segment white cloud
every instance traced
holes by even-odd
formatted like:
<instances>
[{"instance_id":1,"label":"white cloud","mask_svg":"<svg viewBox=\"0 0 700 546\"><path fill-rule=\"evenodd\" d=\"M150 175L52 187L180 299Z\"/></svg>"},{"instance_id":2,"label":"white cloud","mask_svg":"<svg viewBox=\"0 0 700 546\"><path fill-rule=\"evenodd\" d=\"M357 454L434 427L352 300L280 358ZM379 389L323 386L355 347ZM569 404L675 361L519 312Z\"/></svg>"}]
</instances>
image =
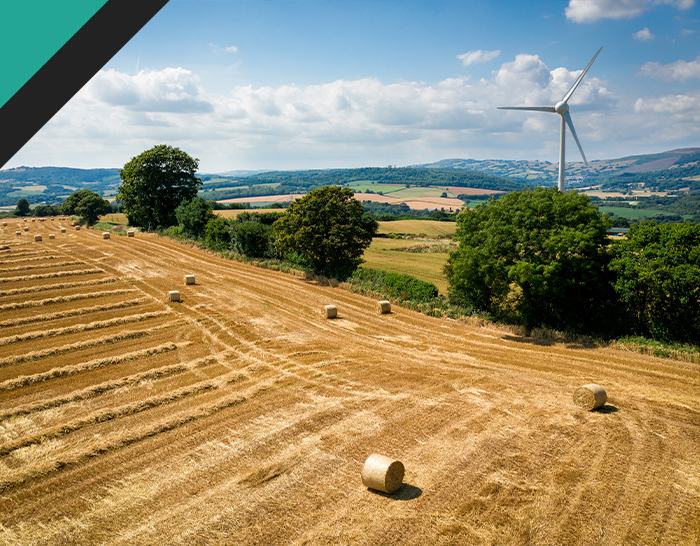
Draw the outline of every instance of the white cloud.
<instances>
[{"instance_id":1,"label":"white cloud","mask_svg":"<svg viewBox=\"0 0 700 546\"><path fill-rule=\"evenodd\" d=\"M657 5L662 4L672 5L681 10L687 10L694 6L695 0L570 0L569 5L565 10L566 18L578 23L587 23L605 19L630 19L638 16Z\"/></svg>"},{"instance_id":2,"label":"white cloud","mask_svg":"<svg viewBox=\"0 0 700 546\"><path fill-rule=\"evenodd\" d=\"M688 62L684 60L679 60L669 64L663 65L657 62L648 62L643 65L640 70L640 74L662 81L673 81L675 80L684 81L691 78L700 78L700 55L693 61Z\"/></svg>"},{"instance_id":3,"label":"white cloud","mask_svg":"<svg viewBox=\"0 0 700 546\"><path fill-rule=\"evenodd\" d=\"M229 53L233 53L238 52L238 47L234 46L229 46L224 48L224 51Z\"/></svg>"},{"instance_id":4,"label":"white cloud","mask_svg":"<svg viewBox=\"0 0 700 546\"><path fill-rule=\"evenodd\" d=\"M457 58L461 60L464 66L467 66L478 63L487 62L499 56L500 54L500 50L486 51L480 49L478 50L470 51L466 53L458 55Z\"/></svg>"},{"instance_id":5,"label":"white cloud","mask_svg":"<svg viewBox=\"0 0 700 546\"><path fill-rule=\"evenodd\" d=\"M536 55L521 54L502 64L492 77L473 82L468 78L450 78L431 84L409 81L385 83L376 78L340 80L314 85L236 86L223 93L209 93L199 85L198 75L179 67L130 75L113 70L100 71L26 146L7 166L56 164L83 167L121 166L130 158L156 144L165 143L180 147L201 160L202 171L217 172L240 168L296 169L397 164L405 165L452 157L478 157L539 158L557 162L559 120L550 114L496 110L499 105L552 105L562 98L581 72L559 67L551 69ZM656 151L665 143L677 147L683 136L700 137L700 95L694 94L617 100L595 74L595 65L575 92L570 102L577 132L588 158L615 157L643 147Z\"/></svg>"},{"instance_id":6,"label":"white cloud","mask_svg":"<svg viewBox=\"0 0 700 546\"><path fill-rule=\"evenodd\" d=\"M655 35L650 32L648 28L645 28L633 34L634 38L640 41L650 41L654 39Z\"/></svg>"}]
</instances>

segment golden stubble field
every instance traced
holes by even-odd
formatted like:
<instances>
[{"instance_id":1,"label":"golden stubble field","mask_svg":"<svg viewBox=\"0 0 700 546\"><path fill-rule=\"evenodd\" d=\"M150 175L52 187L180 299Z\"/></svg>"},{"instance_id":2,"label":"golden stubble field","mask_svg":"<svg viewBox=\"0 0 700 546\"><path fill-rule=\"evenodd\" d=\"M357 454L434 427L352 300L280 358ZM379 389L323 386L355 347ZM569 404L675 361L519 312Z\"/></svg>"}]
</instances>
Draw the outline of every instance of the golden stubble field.
<instances>
[{"instance_id":1,"label":"golden stubble field","mask_svg":"<svg viewBox=\"0 0 700 546\"><path fill-rule=\"evenodd\" d=\"M377 315L374 300L292 276L233 262L148 234L103 240L99 231L76 231L59 220L24 224L12 219L0 235L0 544L41 545L374 544L621 544L700 544L700 381L698 365L602 348L536 343L494 326L431 318L396 307L390 315ZM401 460L406 467L405 486L392 496L368 491L359 480L363 461L374 452ZM591 381L604 385L610 398L601 411L587 412L572 404L573 390ZM339 319L326 320L320 311L330 302L338 307ZM165 302L167 290L180 290L181 303ZM196 274L196 285L184 286L183 274Z\"/></svg>"}]
</instances>

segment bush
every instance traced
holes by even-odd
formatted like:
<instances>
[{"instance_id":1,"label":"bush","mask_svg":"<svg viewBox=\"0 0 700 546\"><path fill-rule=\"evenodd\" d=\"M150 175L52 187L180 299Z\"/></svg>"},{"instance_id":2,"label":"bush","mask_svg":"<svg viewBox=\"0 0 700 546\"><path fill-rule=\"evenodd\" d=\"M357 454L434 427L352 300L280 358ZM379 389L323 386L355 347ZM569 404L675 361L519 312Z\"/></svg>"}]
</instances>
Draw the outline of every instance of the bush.
<instances>
[{"instance_id":1,"label":"bush","mask_svg":"<svg viewBox=\"0 0 700 546\"><path fill-rule=\"evenodd\" d=\"M255 220L248 220L241 222L234 222L228 228L230 239L230 247L233 251L245 256L255 258L272 258L277 256L273 246L274 240L274 232L271 226Z\"/></svg>"},{"instance_id":2,"label":"bush","mask_svg":"<svg viewBox=\"0 0 700 546\"><path fill-rule=\"evenodd\" d=\"M367 289L384 294L397 300L409 300L418 303L426 303L431 301L438 297L439 290L434 284L424 281L418 279L409 275L390 272L382 270L367 268L359 268L352 275L350 282L363 285Z\"/></svg>"}]
</instances>

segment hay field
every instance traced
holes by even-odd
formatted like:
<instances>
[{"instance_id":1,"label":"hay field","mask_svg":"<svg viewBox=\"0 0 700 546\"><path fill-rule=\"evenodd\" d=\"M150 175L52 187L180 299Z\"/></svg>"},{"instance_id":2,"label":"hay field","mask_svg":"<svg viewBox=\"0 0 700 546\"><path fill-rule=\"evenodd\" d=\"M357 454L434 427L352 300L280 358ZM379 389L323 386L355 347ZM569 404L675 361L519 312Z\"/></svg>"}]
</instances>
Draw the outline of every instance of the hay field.
<instances>
[{"instance_id":1,"label":"hay field","mask_svg":"<svg viewBox=\"0 0 700 546\"><path fill-rule=\"evenodd\" d=\"M59 231L60 221L36 223L18 237L14 220L0 235L0 545L405 544L653 544L688 545L700 543L700 380L698 365L615 350L530 340L498 327L430 318L395 306L391 315L376 314L376 301L285 274L236 263L148 234L102 240L99 230ZM374 452L402 461L406 484L393 496L370 492L359 478L365 459ZM573 390L590 382L604 386L609 398L602 411L585 412L573 403ZM323 319L323 305L337 305L338 319ZM167 290L180 290L182 303L165 303ZM184 286L185 273L196 274L196 285Z\"/></svg>"}]
</instances>

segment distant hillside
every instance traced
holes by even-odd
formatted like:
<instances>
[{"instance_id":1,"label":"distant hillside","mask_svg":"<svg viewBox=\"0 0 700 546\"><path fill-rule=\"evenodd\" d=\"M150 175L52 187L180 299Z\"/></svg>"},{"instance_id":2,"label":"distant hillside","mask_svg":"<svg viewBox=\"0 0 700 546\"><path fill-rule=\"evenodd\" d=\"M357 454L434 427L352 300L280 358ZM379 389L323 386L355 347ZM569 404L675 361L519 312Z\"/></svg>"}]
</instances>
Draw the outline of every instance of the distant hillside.
<instances>
[{"instance_id":1,"label":"distant hillside","mask_svg":"<svg viewBox=\"0 0 700 546\"><path fill-rule=\"evenodd\" d=\"M591 161L587 167L581 162L567 162L567 182L570 187L583 186L594 184L603 184L616 186L620 184L646 182L651 183L656 179L666 181L692 178L700 175L700 148L686 148L654 154L638 155L615 159ZM471 169L495 176L499 176L534 184L555 184L558 177L558 164L545 161L529 160L493 160L448 159L416 166L431 169ZM636 181L629 177L635 173L647 175ZM625 175L627 179L617 179ZM684 184L674 184L680 188ZM691 186L697 185L691 180Z\"/></svg>"}]
</instances>

